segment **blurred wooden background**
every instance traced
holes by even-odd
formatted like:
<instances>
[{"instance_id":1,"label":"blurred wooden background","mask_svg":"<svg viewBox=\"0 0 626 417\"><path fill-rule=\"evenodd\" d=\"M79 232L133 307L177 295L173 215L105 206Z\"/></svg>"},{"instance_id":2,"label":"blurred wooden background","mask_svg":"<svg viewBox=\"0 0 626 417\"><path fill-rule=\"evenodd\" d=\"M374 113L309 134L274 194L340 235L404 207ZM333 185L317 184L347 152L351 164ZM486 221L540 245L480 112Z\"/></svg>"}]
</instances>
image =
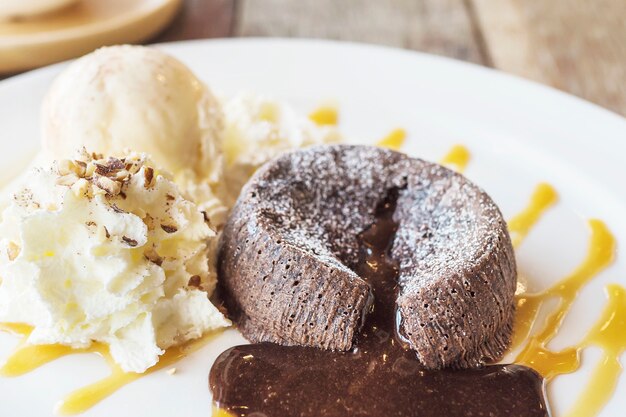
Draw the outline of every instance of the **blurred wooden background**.
<instances>
[{"instance_id":1,"label":"blurred wooden background","mask_svg":"<svg viewBox=\"0 0 626 417\"><path fill-rule=\"evenodd\" d=\"M153 41L157 42L218 37L255 36L302 37L337 39L386 45L433 53L493 67L559 88L626 116L626 0L185 0L182 10L171 26Z\"/></svg>"}]
</instances>

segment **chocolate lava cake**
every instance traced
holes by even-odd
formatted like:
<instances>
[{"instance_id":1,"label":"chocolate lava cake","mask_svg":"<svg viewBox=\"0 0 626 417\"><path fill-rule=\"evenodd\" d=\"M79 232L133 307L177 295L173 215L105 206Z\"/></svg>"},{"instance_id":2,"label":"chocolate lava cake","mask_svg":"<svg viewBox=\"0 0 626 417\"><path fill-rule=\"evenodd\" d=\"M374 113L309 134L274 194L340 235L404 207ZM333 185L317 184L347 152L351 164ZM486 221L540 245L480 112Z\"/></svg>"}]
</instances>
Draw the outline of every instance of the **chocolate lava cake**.
<instances>
[{"instance_id":1,"label":"chocolate lava cake","mask_svg":"<svg viewBox=\"0 0 626 417\"><path fill-rule=\"evenodd\" d=\"M333 350L349 350L372 305L372 292L368 284L353 271L361 252L360 234L376 221L378 205L392 194L397 198L393 220L399 225L388 253L400 265L396 303L398 336L415 351L418 359L426 368L473 367L499 359L509 344L515 307L516 269L514 253L504 220L498 208L487 194L461 175L441 166L389 150L369 146L333 145L313 147L288 153L264 165L244 187L221 237L219 263L222 289L229 310L245 337L254 342L268 341L284 345L309 346Z\"/></svg>"}]
</instances>

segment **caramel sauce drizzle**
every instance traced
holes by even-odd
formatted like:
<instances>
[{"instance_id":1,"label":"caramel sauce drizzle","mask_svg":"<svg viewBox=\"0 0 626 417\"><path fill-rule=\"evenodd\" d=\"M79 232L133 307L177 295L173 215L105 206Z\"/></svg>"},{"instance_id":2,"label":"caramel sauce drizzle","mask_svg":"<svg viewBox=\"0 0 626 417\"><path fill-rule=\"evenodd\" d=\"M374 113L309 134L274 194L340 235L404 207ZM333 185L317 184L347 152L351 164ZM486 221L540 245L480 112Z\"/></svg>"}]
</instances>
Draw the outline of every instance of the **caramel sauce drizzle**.
<instances>
[{"instance_id":1,"label":"caramel sauce drizzle","mask_svg":"<svg viewBox=\"0 0 626 417\"><path fill-rule=\"evenodd\" d=\"M92 407L124 386L144 376L172 365L191 353L196 351L207 343L214 333L179 346L173 347L169 349L159 358L159 362L147 370L143 373L124 372L114 361L110 355L107 348L103 351L95 351L106 359L111 369L110 375L92 384L74 391L64 398L57 406L55 411L60 414L65 415L72 415L82 413Z\"/></svg>"},{"instance_id":2,"label":"caramel sauce drizzle","mask_svg":"<svg viewBox=\"0 0 626 417\"><path fill-rule=\"evenodd\" d=\"M537 294L524 294L517 297L518 306L516 332L522 333L529 333L531 329L526 326L535 322L540 306L549 299L558 298L558 305L552 310L539 331L530 337L515 361L532 367L549 380L560 374L572 372L579 368L579 348L575 347L569 348L559 352L552 352L546 346L556 335L579 292L586 284L613 261L615 249L615 239L602 221L593 218L589 223L591 231L586 259L582 262L574 272L551 287ZM516 336L517 342L521 336Z\"/></svg>"},{"instance_id":3,"label":"caramel sauce drizzle","mask_svg":"<svg viewBox=\"0 0 626 417\"><path fill-rule=\"evenodd\" d=\"M309 114L309 119L319 126L323 126L327 125L334 126L338 124L339 117L338 108L331 106L323 106L318 108Z\"/></svg>"},{"instance_id":4,"label":"caramel sauce drizzle","mask_svg":"<svg viewBox=\"0 0 626 417\"><path fill-rule=\"evenodd\" d=\"M228 411L218 407L214 406L213 405L211 417L237 417L236 415L231 413Z\"/></svg>"},{"instance_id":5,"label":"caramel sauce drizzle","mask_svg":"<svg viewBox=\"0 0 626 417\"><path fill-rule=\"evenodd\" d=\"M45 345L31 345L27 344L28 337L32 331L32 327L24 324L16 323L0 323L0 330L22 336L22 339L13 353L0 369L0 375L6 377L16 377L34 370L45 364L70 354L79 353L94 353L104 357L111 369L110 375L96 382L71 393L58 404L55 410L58 414L69 415L83 413L122 387L144 376L171 365L205 345L213 334L209 334L201 338L182 345L168 349L158 360L160 361L142 374L123 371L112 358L107 345L100 343L93 343L90 347L79 349L57 344Z\"/></svg>"},{"instance_id":6,"label":"caramel sauce drizzle","mask_svg":"<svg viewBox=\"0 0 626 417\"><path fill-rule=\"evenodd\" d=\"M517 296L517 308L512 350L525 343L515 362L532 367L545 377L548 382L559 375L574 372L580 368L580 355L582 350L590 346L596 346L602 348L603 354L586 386L565 416L570 417L591 417L597 415L612 397L622 371L620 356L626 349L626 289L616 284L611 284L606 287L608 301L601 316L588 332L582 341L575 345L557 352L550 350L548 344L557 334L580 290L614 261L616 241L611 232L601 220L592 219L587 222L591 230L586 257L574 272L547 289L535 294L521 294ZM530 230L538 221L548 208L552 206L558 198L555 190L548 184L542 183L537 186L526 209L510 220L509 225L515 247L519 246ZM550 312L538 331L531 335L532 330L537 320L538 314L545 302L552 299L557 299L558 303Z\"/></svg>"},{"instance_id":7,"label":"caramel sauce drizzle","mask_svg":"<svg viewBox=\"0 0 626 417\"><path fill-rule=\"evenodd\" d=\"M469 150L465 147L458 144L453 146L447 154L440 160L441 164L455 169L457 172L462 173L464 172L470 160L471 156Z\"/></svg>"},{"instance_id":8,"label":"caramel sauce drizzle","mask_svg":"<svg viewBox=\"0 0 626 417\"><path fill-rule=\"evenodd\" d=\"M602 356L585 388L566 414L567 417L584 417L597 415L614 394L619 378L623 368L619 360L620 356L626 349L626 289L616 284L611 284L606 286L606 292L608 301L600 318L578 347L580 350L589 346L599 346L603 352Z\"/></svg>"},{"instance_id":9,"label":"caramel sauce drizzle","mask_svg":"<svg viewBox=\"0 0 626 417\"><path fill-rule=\"evenodd\" d=\"M28 325L19 323L6 323L0 322L0 331L8 332L9 333L20 336L28 336L32 330L32 327Z\"/></svg>"},{"instance_id":10,"label":"caramel sauce drizzle","mask_svg":"<svg viewBox=\"0 0 626 417\"><path fill-rule=\"evenodd\" d=\"M553 206L558 199L558 195L556 191L550 184L544 183L540 183L536 187L532 195L528 206L521 212L508 221L508 225L514 247L518 247L525 238L531 229L538 221L547 209Z\"/></svg>"},{"instance_id":11,"label":"caramel sauce drizzle","mask_svg":"<svg viewBox=\"0 0 626 417\"><path fill-rule=\"evenodd\" d=\"M400 150L405 142L407 134L404 129L399 128L393 130L386 136L380 140L376 144L377 146L387 148L393 150Z\"/></svg>"}]
</instances>

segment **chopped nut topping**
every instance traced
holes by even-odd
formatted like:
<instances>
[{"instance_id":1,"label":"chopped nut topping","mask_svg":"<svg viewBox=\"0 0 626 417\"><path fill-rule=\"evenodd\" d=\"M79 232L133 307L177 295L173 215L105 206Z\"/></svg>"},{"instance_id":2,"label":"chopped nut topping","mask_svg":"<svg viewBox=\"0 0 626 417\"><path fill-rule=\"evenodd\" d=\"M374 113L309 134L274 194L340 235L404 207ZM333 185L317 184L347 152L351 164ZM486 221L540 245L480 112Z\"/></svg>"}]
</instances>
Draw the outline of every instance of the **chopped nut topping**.
<instances>
[{"instance_id":1,"label":"chopped nut topping","mask_svg":"<svg viewBox=\"0 0 626 417\"><path fill-rule=\"evenodd\" d=\"M118 181L127 181L130 176L130 172L124 169L119 171L118 171L111 177Z\"/></svg>"},{"instance_id":2,"label":"chopped nut topping","mask_svg":"<svg viewBox=\"0 0 626 417\"><path fill-rule=\"evenodd\" d=\"M154 218L149 214L146 214L144 218L143 219L144 222L150 231L154 230L155 226Z\"/></svg>"},{"instance_id":3,"label":"chopped nut topping","mask_svg":"<svg viewBox=\"0 0 626 417\"><path fill-rule=\"evenodd\" d=\"M111 204L111 208L117 213L127 213L126 211L120 208L115 204Z\"/></svg>"},{"instance_id":4,"label":"chopped nut topping","mask_svg":"<svg viewBox=\"0 0 626 417\"><path fill-rule=\"evenodd\" d=\"M79 179L75 174L71 173L59 177L56 181L56 184L59 185L66 186L70 187L74 185L75 182Z\"/></svg>"},{"instance_id":5,"label":"chopped nut topping","mask_svg":"<svg viewBox=\"0 0 626 417\"><path fill-rule=\"evenodd\" d=\"M88 194L89 190L89 182L84 178L79 178L71 187L72 190L74 194L78 197L85 196Z\"/></svg>"},{"instance_id":6,"label":"chopped nut topping","mask_svg":"<svg viewBox=\"0 0 626 417\"><path fill-rule=\"evenodd\" d=\"M86 164L83 162L79 161L63 160L59 160L56 165L58 174L62 176L67 175L72 173L79 177L84 177Z\"/></svg>"},{"instance_id":7,"label":"chopped nut topping","mask_svg":"<svg viewBox=\"0 0 626 417\"><path fill-rule=\"evenodd\" d=\"M110 157L104 160L102 155L94 153L88 153L84 150L77 160L63 160L58 163L57 168L59 175L57 182L63 185L70 186L75 195L91 198L95 195L106 195L109 207L116 213L129 213L115 204L127 197L126 185L134 174L143 175L145 189L149 189L155 185L156 174L154 168L144 165L144 157L138 153L122 159ZM143 219L149 230L153 231L160 226L162 230L169 234L175 233L179 230L177 225L162 223L143 210L139 208L132 213ZM101 240L110 239L111 235L105 227L94 222L86 222L87 226L95 226L97 234ZM145 251L145 258L160 266L164 260L155 250ZM139 245L136 240L123 235L121 240L131 247ZM164 195L168 205L177 198L175 194L171 193ZM205 212L204 217L208 223L208 218ZM119 196L120 200L112 198ZM143 174L138 172L143 169Z\"/></svg>"},{"instance_id":8,"label":"chopped nut topping","mask_svg":"<svg viewBox=\"0 0 626 417\"><path fill-rule=\"evenodd\" d=\"M132 247L136 247L138 244L138 242L136 240L129 238L125 236L122 236L122 240L127 244Z\"/></svg>"},{"instance_id":9,"label":"chopped nut topping","mask_svg":"<svg viewBox=\"0 0 626 417\"><path fill-rule=\"evenodd\" d=\"M85 174L86 177L91 177L94 175L96 167L94 163L93 162L89 162L86 167Z\"/></svg>"},{"instance_id":10,"label":"chopped nut topping","mask_svg":"<svg viewBox=\"0 0 626 417\"><path fill-rule=\"evenodd\" d=\"M96 235L100 242L103 242L109 239L110 238L110 234L106 226L101 226L103 227L98 227L96 231Z\"/></svg>"},{"instance_id":11,"label":"chopped nut topping","mask_svg":"<svg viewBox=\"0 0 626 417\"><path fill-rule=\"evenodd\" d=\"M145 183L144 181L145 188L150 188L152 181L154 177L154 171L152 168L148 167L144 167L144 175Z\"/></svg>"},{"instance_id":12,"label":"chopped nut topping","mask_svg":"<svg viewBox=\"0 0 626 417\"><path fill-rule=\"evenodd\" d=\"M212 227L211 221L206 211L202 211L203 217L206 224L210 227Z\"/></svg>"},{"instance_id":13,"label":"chopped nut topping","mask_svg":"<svg viewBox=\"0 0 626 417\"><path fill-rule=\"evenodd\" d=\"M169 225L161 224L161 228L167 233L174 233L178 231L177 227Z\"/></svg>"},{"instance_id":14,"label":"chopped nut topping","mask_svg":"<svg viewBox=\"0 0 626 417\"><path fill-rule=\"evenodd\" d=\"M103 176L97 176L95 179L95 183L97 187L103 190L108 194L112 196L115 196L119 194L121 190L121 184L107 177Z\"/></svg>"},{"instance_id":15,"label":"chopped nut topping","mask_svg":"<svg viewBox=\"0 0 626 417\"><path fill-rule=\"evenodd\" d=\"M107 191L98 187L96 187L92 190L94 195L107 195Z\"/></svg>"},{"instance_id":16,"label":"chopped nut topping","mask_svg":"<svg viewBox=\"0 0 626 417\"><path fill-rule=\"evenodd\" d=\"M77 160L62 160L57 162L56 169L60 177L56 180L58 184L73 187L74 193L78 196L85 196L90 198L94 195L106 195L110 197L120 195L125 199L127 194L121 190L129 180L135 174L143 167L144 161L143 156L134 154L122 159L111 157L105 160L101 154L89 153L83 148ZM151 187L154 174L154 169L145 166L144 173L147 188ZM83 179L94 184L93 188L86 184Z\"/></svg>"},{"instance_id":17,"label":"chopped nut topping","mask_svg":"<svg viewBox=\"0 0 626 417\"><path fill-rule=\"evenodd\" d=\"M201 283L201 277L198 275L194 275L189 279L188 284L189 287L194 287L199 288Z\"/></svg>"},{"instance_id":18,"label":"chopped nut topping","mask_svg":"<svg viewBox=\"0 0 626 417\"><path fill-rule=\"evenodd\" d=\"M86 164L81 164L83 165L74 163L72 166L73 172L78 176L82 179L85 175L86 171Z\"/></svg>"},{"instance_id":19,"label":"chopped nut topping","mask_svg":"<svg viewBox=\"0 0 626 417\"><path fill-rule=\"evenodd\" d=\"M160 266L162 265L163 259L156 251L154 248L149 248L151 249L146 250L144 254L145 258L157 265Z\"/></svg>"},{"instance_id":20,"label":"chopped nut topping","mask_svg":"<svg viewBox=\"0 0 626 417\"><path fill-rule=\"evenodd\" d=\"M125 165L125 169L132 175L136 174L139 170L140 168L139 164L135 162L130 162L132 163L126 163Z\"/></svg>"},{"instance_id":21,"label":"chopped nut topping","mask_svg":"<svg viewBox=\"0 0 626 417\"><path fill-rule=\"evenodd\" d=\"M125 169L125 165L123 161L117 158L109 157L107 161L107 166L108 166L110 170L121 170Z\"/></svg>"},{"instance_id":22,"label":"chopped nut topping","mask_svg":"<svg viewBox=\"0 0 626 417\"><path fill-rule=\"evenodd\" d=\"M57 173L61 176L65 176L71 173L72 173L71 166L70 168L71 161L67 160L61 160L56 162Z\"/></svg>"},{"instance_id":23,"label":"chopped nut topping","mask_svg":"<svg viewBox=\"0 0 626 417\"><path fill-rule=\"evenodd\" d=\"M101 164L99 163L95 163L95 173L102 176L107 176L111 173L111 169L106 165Z\"/></svg>"},{"instance_id":24,"label":"chopped nut topping","mask_svg":"<svg viewBox=\"0 0 626 417\"><path fill-rule=\"evenodd\" d=\"M13 242L9 242L7 249L7 255L10 261L12 261L16 259L19 255L20 251L20 247L16 244Z\"/></svg>"}]
</instances>

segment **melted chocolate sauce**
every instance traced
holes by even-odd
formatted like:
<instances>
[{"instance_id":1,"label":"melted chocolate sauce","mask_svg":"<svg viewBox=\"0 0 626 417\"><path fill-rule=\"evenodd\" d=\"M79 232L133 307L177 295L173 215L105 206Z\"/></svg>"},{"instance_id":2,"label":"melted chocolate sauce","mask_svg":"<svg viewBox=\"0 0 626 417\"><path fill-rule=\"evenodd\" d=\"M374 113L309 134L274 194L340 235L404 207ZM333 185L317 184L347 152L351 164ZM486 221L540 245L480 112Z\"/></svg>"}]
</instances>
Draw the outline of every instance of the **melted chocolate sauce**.
<instances>
[{"instance_id":1,"label":"melted chocolate sauce","mask_svg":"<svg viewBox=\"0 0 626 417\"><path fill-rule=\"evenodd\" d=\"M209 382L215 404L237 416L264 417L332 417L361 416L383 417L474 416L549 416L543 396L543 380L534 370L518 365L497 365L471 370L428 371L422 368L411 350L407 349L397 336L395 304L398 270L397 263L387 255L397 227L392 218L396 195L392 193L379 209L377 222L361 234L362 250L361 261L354 269L357 274L368 281L374 292L374 304L351 352L332 352L306 347L289 347L266 343L239 346L229 349L220 355L211 369Z\"/></svg>"}]
</instances>

